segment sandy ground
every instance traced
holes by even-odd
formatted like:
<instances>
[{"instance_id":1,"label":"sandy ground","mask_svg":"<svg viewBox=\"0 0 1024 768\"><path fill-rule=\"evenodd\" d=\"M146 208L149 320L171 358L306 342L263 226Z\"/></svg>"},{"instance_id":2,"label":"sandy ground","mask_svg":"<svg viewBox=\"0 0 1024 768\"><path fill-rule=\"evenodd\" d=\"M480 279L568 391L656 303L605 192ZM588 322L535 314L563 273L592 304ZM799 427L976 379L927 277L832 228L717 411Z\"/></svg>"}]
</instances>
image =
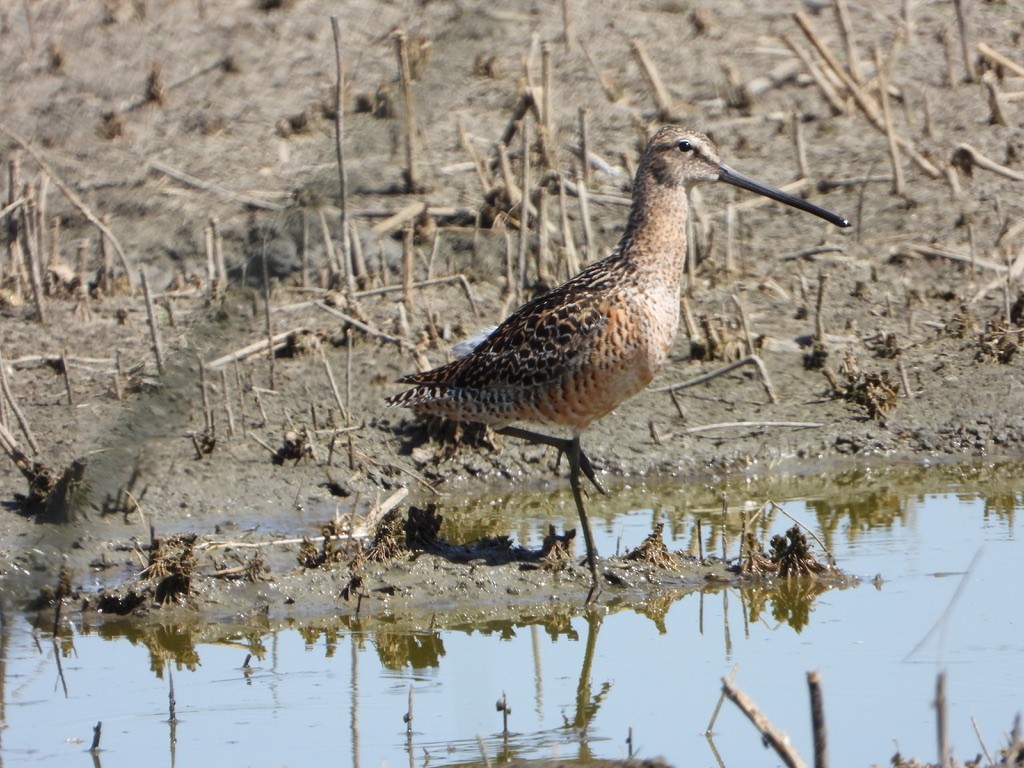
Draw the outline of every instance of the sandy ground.
<instances>
[{"instance_id":1,"label":"sandy ground","mask_svg":"<svg viewBox=\"0 0 1024 768\"><path fill-rule=\"evenodd\" d=\"M473 226L491 210L458 131L484 160L492 159L524 89L523 61L539 87L544 45L550 53L555 166L575 179L579 106L588 109L594 258L609 252L622 230L639 143L668 118L710 132L728 164L776 186L800 178L794 133L804 137L808 198L851 219L849 231L718 186L699 189L697 266L684 291L695 322L718 330L723 360L696 360L701 337L681 336L653 386L590 429L583 442L612 493L669 479L798 477L845 465L1021 456L1024 446L1021 273L1024 211L1019 180L963 161L961 143L1020 177L1024 142L1021 74L1002 66L975 83L965 82L952 4L916 3L910 31L891 3L858 4L850 10L865 91L876 100L873 50L884 60L895 130L925 162L901 158L906 190L895 193L887 140L847 97L845 113L837 115L780 38L810 46L792 17L796 2L753 13L745 3L638 3L628 14L609 2L570 3L569 45L559 4L524 5L501 12L482 2L83 2L39 1L0 10L3 125L30 143L91 212L106 217L134 272L144 269L155 292L166 371L157 373L139 284L90 297L56 286L39 324L31 295L8 276L0 293L0 339L10 387L39 446L39 458L58 474L80 458L83 468L46 515L27 515L19 499L28 485L12 461L0 460L0 572L10 587L31 595L68 565L72 587L91 597L101 588L139 589L152 538L198 534L190 605L212 614L351 612L349 559L317 569L297 566L298 544L253 566L252 550L211 547L212 542L314 536L337 516L364 514L402 487L412 492L401 504L457 504L463 496L510 495L528 486L565 483L551 451L469 431L457 447L433 438L408 415L384 407L398 375L445 361L450 345L509 312L505 276L506 234L515 252L518 233ZM447 553L386 568L362 563L364 603L409 616L448 604L467 610L507 611L558 595L571 604L587 590L586 571L495 566L466 589L467 564ZM329 263L319 213L337 244L339 225L332 109L335 69L330 14L339 13L346 78L345 141L350 206L369 271L362 295L323 286ZM91 282L102 262L97 231L50 181L44 220L59 220L59 260L82 271ZM393 30L406 29L414 56L419 192L406 193L404 139ZM975 3L969 22L971 38L1024 65L1024 28L1011 3ZM264 353L206 371L211 432L204 417L199 366L267 337L259 255L266 252L272 275L271 332L305 331L271 363ZM430 207L414 233L414 279L462 275L459 281L417 289L407 309L401 291L371 292L403 281L401 231L372 231L390 214L418 201ZM712 371L746 350L739 306L769 376L774 402L752 365L671 396L657 389ZM700 584L710 573L702 567L609 583L605 600ZM233 283L222 298L210 299L204 229L216 217ZM568 275L556 188L552 185L550 282ZM631 41L641 40L672 101L660 115ZM832 7L803 7L820 35L847 64ZM20 181L39 187L39 166L5 131L0 156L20 159ZM565 209L580 259L587 258L578 198L568 194ZM289 432L306 442L306 458L273 463ZM8 405L5 424L29 455L31 447ZM247 566L258 579L209 577L215 571ZM508 146L515 178L521 168L518 133ZM730 239L725 208L740 202ZM439 586L417 591L427 567ZM529 281L534 283L537 244L531 239ZM509 534L499 516L485 533ZM360 321L349 324L316 300ZM713 578L731 578L719 562Z\"/></svg>"}]
</instances>

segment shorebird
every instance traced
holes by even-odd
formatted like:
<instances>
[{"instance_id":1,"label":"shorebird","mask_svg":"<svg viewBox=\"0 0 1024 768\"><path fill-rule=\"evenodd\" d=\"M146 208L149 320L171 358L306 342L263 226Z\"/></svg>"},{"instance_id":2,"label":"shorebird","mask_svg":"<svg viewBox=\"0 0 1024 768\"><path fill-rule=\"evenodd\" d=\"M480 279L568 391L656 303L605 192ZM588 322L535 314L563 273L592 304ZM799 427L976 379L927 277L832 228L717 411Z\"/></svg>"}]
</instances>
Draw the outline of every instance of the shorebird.
<instances>
[{"instance_id":1,"label":"shorebird","mask_svg":"<svg viewBox=\"0 0 1024 768\"><path fill-rule=\"evenodd\" d=\"M678 330L680 305L679 296L685 251L689 188L701 182L722 181L810 213L843 228L850 222L816 205L756 181L723 164L712 141L704 133L668 125L657 131L647 144L635 175L631 210L621 239L611 255L586 267L567 282L528 302L479 340L469 352L445 365L398 380L414 387L387 399L388 404L458 421L487 423L499 433L554 447L568 456L570 483L583 532L594 595L598 582L596 549L581 495L580 473L587 477L599 491L606 494L580 444L580 434L591 424L646 387L665 360ZM516 421L568 427L571 437L557 437L511 426Z\"/></svg>"}]
</instances>

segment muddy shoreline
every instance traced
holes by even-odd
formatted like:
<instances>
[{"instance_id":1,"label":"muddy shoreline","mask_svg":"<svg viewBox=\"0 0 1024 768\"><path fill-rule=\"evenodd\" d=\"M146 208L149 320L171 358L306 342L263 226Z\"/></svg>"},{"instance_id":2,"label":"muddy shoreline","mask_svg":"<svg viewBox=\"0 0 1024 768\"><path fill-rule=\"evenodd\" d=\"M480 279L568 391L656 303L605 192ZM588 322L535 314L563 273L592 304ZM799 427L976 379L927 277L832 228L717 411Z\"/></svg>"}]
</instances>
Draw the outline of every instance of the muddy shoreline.
<instances>
[{"instance_id":1,"label":"muddy shoreline","mask_svg":"<svg viewBox=\"0 0 1024 768\"><path fill-rule=\"evenodd\" d=\"M47 523L22 513L26 479L6 458L0 466L2 577L25 600L69 565L74 588L92 590L138 573L151 536L257 531L271 537L312 536L337 515L365 513L399 487L411 489L410 502L447 501L565 484L550 451L464 429L455 444L383 404L397 375L445 360L450 345L507 314L506 232L472 226L491 208L457 135L460 121L476 151L489 156L522 92L518 74L533 31L552 45L555 98L556 156L567 172L576 161L578 106L588 106L589 148L599 158L592 183L593 257L609 252L621 232L638 140L662 120L627 40L642 37L684 122L712 132L727 163L776 185L799 176L793 145L799 127L810 177L802 193L853 220L851 232L834 231L772 205L742 208L728 238L724 207L745 202L719 189L700 189L701 251L684 296L698 332L682 334L653 386L587 431L583 444L614 493L670 479L749 483L827 468L1004 459L1024 455L1020 277L1004 278L1022 243L1014 227L1024 215L1015 181L955 159L965 136L984 155L1017 169L1024 140L1017 101L1008 125L993 124L986 85L947 81L938 34L951 20L934 8L921 9L911 44L896 45L897 19L858 17L858 44L898 51L890 70L898 128L943 172L934 180L906 158L907 192L872 178L889 173L886 139L854 111L833 116L818 87L799 68L742 104L729 96L725 71L710 63L741 46L755 52L732 66L736 81L747 84L788 57L778 38L798 31L788 13L750 14L737 2L699 13L673 6L620 17L605 7L575 19L575 35L591 44L598 71L622 90L611 102L579 46L558 43L561 18L552 9L496 15L483 4L431 4L414 10L372 2L352 3L346 22L346 149L350 200L370 274L356 295L331 276L319 218L337 240L336 173L329 105L334 65L326 5L310 1L267 11L241 5L204 19L184 2L147 10L39 7L59 51L5 46L5 123L39 150L92 210L111 216L109 225L154 286L167 370L158 375L137 278L103 292L53 282L45 324L37 323L30 292L5 283L0 329L10 385L48 465L57 474L82 459L81 473ZM271 592L215 580L188 603L203 616L244 613L298 594L317 610L338 610L345 573L304 573L291 553L274 563ZM427 51L415 86L424 192L402 192L401 120L396 116L393 42L382 34L402 24ZM86 283L102 265L95 230L50 186L47 215L60 218L60 262L73 266L79 237ZM416 290L410 307L403 304L401 231L380 223L413 202L435 211L414 230L414 278L462 277ZM216 367L215 360L267 337L263 288L249 283L264 252L275 277L269 301L271 334L296 333L271 362L264 353ZM1020 59L1020 33L1001 3L977 7L972 34ZM213 299L206 276L205 227L215 215L233 283ZM660 389L715 370L745 351L744 322L770 379L751 364L673 396ZM20 155L23 181L38 184L38 167L8 136L0 146L4 161ZM138 102L153 60L162 63L163 95ZM584 259L582 213L572 197L565 216ZM567 277L569 261L556 239L549 280ZM227 50L231 65L191 70L192 62L216 62L215 50ZM14 41L27 34L18 21L4 19L3 34ZM450 574L447 600L473 603ZM823 12L813 20L834 44L835 23ZM169 166L209 183L202 188L160 169ZM516 602L494 592L484 602L511 611ZM207 404L201 396L199 359L207 362ZM577 578L552 590L572 602ZM668 24L678 31L683 47L656 32ZM25 449L27 438L8 417L8 427ZM174 35L161 32L187 6ZM363 113L366 96L388 102ZM304 242L308 261L305 287L300 264ZM243 206L241 195L267 204Z\"/></svg>"}]
</instances>

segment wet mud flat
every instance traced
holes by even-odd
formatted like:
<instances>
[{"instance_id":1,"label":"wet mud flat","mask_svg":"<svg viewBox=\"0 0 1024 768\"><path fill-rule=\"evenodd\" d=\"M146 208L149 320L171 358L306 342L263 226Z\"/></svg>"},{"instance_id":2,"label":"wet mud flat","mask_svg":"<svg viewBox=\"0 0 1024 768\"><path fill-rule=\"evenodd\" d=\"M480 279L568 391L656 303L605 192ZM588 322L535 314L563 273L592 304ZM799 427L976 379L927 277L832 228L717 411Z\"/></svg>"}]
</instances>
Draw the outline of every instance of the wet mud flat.
<instances>
[{"instance_id":1,"label":"wet mud flat","mask_svg":"<svg viewBox=\"0 0 1024 768\"><path fill-rule=\"evenodd\" d=\"M7 73L0 155L8 172L0 202L8 247L0 258L0 348L5 376L0 494L0 570L7 592L25 605L47 587L51 595L135 589L157 542L192 542L204 576L192 582L187 610L208 619L342 610L364 614L424 617L443 607L483 616L554 602L579 607L590 583L585 568L493 563L496 554L422 554L398 565L303 567L296 545L266 548L265 563L222 542L308 538L323 558L321 527L370 514L402 487L411 491L400 507L452 504L483 493L513 494L538 484L564 488L564 467L552 451L465 427L425 425L383 405L398 375L446 361L451 346L612 248L623 228L639 143L660 123L680 122L712 133L727 163L848 216L851 232L830 231L774 207L703 187L695 193L694 253L683 298L684 329L654 385L586 432L582 442L613 494L660 480L797 477L822 467L1021 457L1024 447L1021 155L1021 29L1011 3L979 3L963 30L952 7L924 5L911 15L854 8L850 36L831 7L796 18L797 5L753 13L743 3L669 4L625 14L600 2L562 18L559 8L502 12L481 3L404 5L361 1L347 4L343 20L344 124L352 262L342 265L333 116L335 64L328 2L240 4L209 13L184 0L155 5L34 3L26 17L2 16L0 62ZM731 577L721 563L687 572L611 561L604 599L634 601ZM524 274L518 274L524 117L529 124L531 183ZM405 86L415 99L416 157L406 155ZM404 28L410 79L403 80L392 29ZM666 390L738 362L730 372L696 386ZM887 81L888 118L875 75L876 49ZM590 163L580 164L583 106ZM508 535L508 523L497 518L486 535Z\"/></svg>"}]
</instances>

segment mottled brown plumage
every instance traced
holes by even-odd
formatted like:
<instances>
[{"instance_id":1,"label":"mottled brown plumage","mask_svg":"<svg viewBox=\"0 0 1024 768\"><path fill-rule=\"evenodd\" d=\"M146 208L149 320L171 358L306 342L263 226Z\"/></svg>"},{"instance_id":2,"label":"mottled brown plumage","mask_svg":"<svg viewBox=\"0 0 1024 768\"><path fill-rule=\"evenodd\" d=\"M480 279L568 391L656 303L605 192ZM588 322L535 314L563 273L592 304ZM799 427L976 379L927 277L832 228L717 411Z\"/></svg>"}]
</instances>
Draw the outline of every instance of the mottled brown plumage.
<instances>
[{"instance_id":1,"label":"mottled brown plumage","mask_svg":"<svg viewBox=\"0 0 1024 768\"><path fill-rule=\"evenodd\" d=\"M535 439L569 453L570 477L587 544L588 561L596 582L596 554L577 483L581 469L600 489L589 462L579 449L579 432L646 387L665 360L678 328L680 283L686 246L687 189L700 181L722 180L805 210L841 226L849 226L845 220L811 204L748 179L721 163L713 143L703 134L673 125L660 129L648 142L634 180L632 209L622 238L610 256L585 268L569 281L519 308L467 355L429 371L404 376L401 381L415 386L388 399L388 404L462 421L484 422L500 429L520 420L569 427L573 438L560 439L509 428L506 433Z\"/></svg>"}]
</instances>

